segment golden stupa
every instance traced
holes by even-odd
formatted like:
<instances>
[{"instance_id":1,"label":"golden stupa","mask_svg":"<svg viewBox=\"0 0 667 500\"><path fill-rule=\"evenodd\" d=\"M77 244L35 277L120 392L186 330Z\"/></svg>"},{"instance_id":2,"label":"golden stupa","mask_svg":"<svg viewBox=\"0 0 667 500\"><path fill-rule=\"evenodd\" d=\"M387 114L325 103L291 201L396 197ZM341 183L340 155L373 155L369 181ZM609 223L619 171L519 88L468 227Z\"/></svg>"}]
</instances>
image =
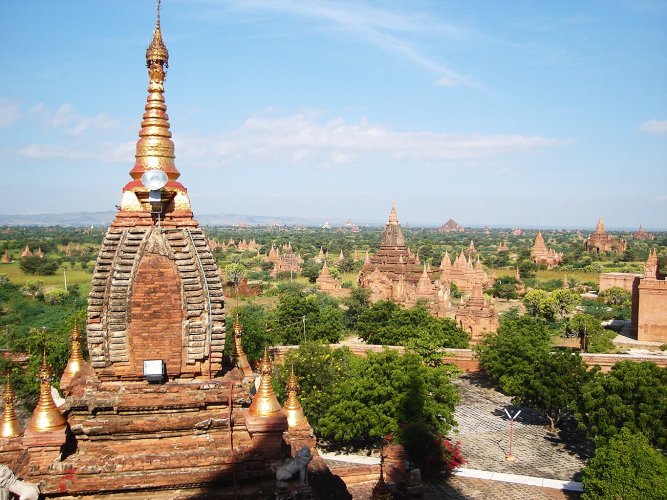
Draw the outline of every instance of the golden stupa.
<instances>
[{"instance_id":1,"label":"golden stupa","mask_svg":"<svg viewBox=\"0 0 667 500\"><path fill-rule=\"evenodd\" d=\"M0 438L11 438L19 436L21 433L21 429L14 410L14 403L15 395L8 373L5 388L3 393L4 409L0 423Z\"/></svg>"},{"instance_id":2,"label":"golden stupa","mask_svg":"<svg viewBox=\"0 0 667 500\"><path fill-rule=\"evenodd\" d=\"M243 329L237 313L233 327L234 343L234 350L232 362L236 366L241 370L245 377L252 374L252 370L249 363L246 355L243 349L242 341Z\"/></svg>"},{"instance_id":3,"label":"golden stupa","mask_svg":"<svg viewBox=\"0 0 667 500\"><path fill-rule=\"evenodd\" d=\"M303 409L297 397L300 390L298 383L297 377L295 376L293 367L292 365L291 373L287 380L286 386L287 396L284 407L287 416L289 427L295 427L306 419L303 410Z\"/></svg>"},{"instance_id":4,"label":"golden stupa","mask_svg":"<svg viewBox=\"0 0 667 500\"><path fill-rule=\"evenodd\" d=\"M272 366L268 351L265 347L264 355L260 363L260 382L259 387L255 395L249 408L249 415L256 416L266 417L275 415L281 412L282 408L273 390L271 380Z\"/></svg>"},{"instance_id":5,"label":"golden stupa","mask_svg":"<svg viewBox=\"0 0 667 500\"><path fill-rule=\"evenodd\" d=\"M85 361L82 354L81 345L81 341L82 337L79 329L77 320L75 319L72 329L70 339L70 356L62 377L69 380L80 371L82 366Z\"/></svg>"},{"instance_id":6,"label":"golden stupa","mask_svg":"<svg viewBox=\"0 0 667 500\"><path fill-rule=\"evenodd\" d=\"M50 381L51 375L51 370L46 360L45 350L42 355L42 364L39 371L40 387L40 393L37 405L26 427L26 431L37 432L48 432L62 429L66 427L67 421L58 409L52 397Z\"/></svg>"}]
</instances>

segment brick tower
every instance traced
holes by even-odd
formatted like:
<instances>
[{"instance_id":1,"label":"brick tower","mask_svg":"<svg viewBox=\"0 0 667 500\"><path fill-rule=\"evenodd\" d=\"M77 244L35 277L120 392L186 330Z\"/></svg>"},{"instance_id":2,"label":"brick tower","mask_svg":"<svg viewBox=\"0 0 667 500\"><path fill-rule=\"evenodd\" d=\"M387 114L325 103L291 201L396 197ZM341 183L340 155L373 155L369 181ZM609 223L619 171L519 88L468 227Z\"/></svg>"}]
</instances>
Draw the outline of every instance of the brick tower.
<instances>
[{"instance_id":1,"label":"brick tower","mask_svg":"<svg viewBox=\"0 0 667 500\"><path fill-rule=\"evenodd\" d=\"M8 464L27 481L38 483L44 497L93 495L106 498L156 498L158 491L179 491L179 498L220 498L227 494L245 498L266 498L275 486L274 468L289 455L290 446L312 445L311 440L289 434L287 416L274 397L269 412L262 403L271 396L269 367L262 371L264 387L251 403L250 387L254 380L248 364L222 366L225 338L222 282L206 238L192 214L186 188L179 183L164 96L168 51L162 40L159 12L152 40L146 54L149 77L148 94L130 181L123 189L121 205L104 238L95 267L89 298L86 331L90 362L85 362L77 351L79 336L76 327L72 336L73 354L60 385L67 399L59 406L51 399L48 379L43 384L43 411L58 428L33 425L21 435L12 432L0 438L0 463ZM314 449L311 467L327 477L332 476Z\"/></svg>"}]
</instances>

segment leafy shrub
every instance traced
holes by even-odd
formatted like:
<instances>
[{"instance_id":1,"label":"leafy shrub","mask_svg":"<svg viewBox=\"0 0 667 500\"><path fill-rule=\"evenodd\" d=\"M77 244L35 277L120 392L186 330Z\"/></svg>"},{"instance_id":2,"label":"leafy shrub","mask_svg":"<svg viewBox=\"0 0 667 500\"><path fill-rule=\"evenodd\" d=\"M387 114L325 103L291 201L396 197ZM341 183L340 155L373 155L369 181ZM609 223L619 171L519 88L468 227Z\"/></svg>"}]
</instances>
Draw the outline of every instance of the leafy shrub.
<instances>
[{"instance_id":1,"label":"leafy shrub","mask_svg":"<svg viewBox=\"0 0 667 500\"><path fill-rule=\"evenodd\" d=\"M650 446L646 437L641 434L636 434L624 427L617 435L610 439L608 444L598 447L594 456L582 472L582 481L585 491L582 498L586 500L621 499L662 499L667 498L667 458L661 453Z\"/></svg>"}]
</instances>

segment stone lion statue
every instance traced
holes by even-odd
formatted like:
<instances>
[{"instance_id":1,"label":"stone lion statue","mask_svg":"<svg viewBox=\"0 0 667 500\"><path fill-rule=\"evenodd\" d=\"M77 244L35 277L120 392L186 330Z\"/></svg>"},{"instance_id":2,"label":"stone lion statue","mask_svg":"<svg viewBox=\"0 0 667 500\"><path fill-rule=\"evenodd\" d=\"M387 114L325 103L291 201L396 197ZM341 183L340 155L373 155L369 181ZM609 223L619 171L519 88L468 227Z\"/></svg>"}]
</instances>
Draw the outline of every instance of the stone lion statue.
<instances>
[{"instance_id":1,"label":"stone lion statue","mask_svg":"<svg viewBox=\"0 0 667 500\"><path fill-rule=\"evenodd\" d=\"M0 500L8 500L10 492L19 497L19 500L38 500L40 493L38 486L35 484L27 482L17 479L11 469L4 465L0 465Z\"/></svg>"},{"instance_id":2,"label":"stone lion statue","mask_svg":"<svg viewBox=\"0 0 667 500\"><path fill-rule=\"evenodd\" d=\"M295 455L295 457L278 468L276 472L276 478L279 486L286 486L288 481L298 472L299 474L301 484L308 484L307 467L313 456L309 448L304 445Z\"/></svg>"}]
</instances>

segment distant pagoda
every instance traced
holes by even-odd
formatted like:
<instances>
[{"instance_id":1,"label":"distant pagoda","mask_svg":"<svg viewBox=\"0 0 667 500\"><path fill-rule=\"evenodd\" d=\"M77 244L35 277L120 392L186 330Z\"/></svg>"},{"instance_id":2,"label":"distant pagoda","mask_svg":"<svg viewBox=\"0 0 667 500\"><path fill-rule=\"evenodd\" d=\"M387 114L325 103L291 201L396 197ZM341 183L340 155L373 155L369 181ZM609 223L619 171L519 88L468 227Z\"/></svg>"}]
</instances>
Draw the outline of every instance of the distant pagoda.
<instances>
[{"instance_id":1,"label":"distant pagoda","mask_svg":"<svg viewBox=\"0 0 667 500\"><path fill-rule=\"evenodd\" d=\"M459 232L463 232L466 230L454 220L450 218L446 223L439 227L438 232L443 233Z\"/></svg>"},{"instance_id":2,"label":"distant pagoda","mask_svg":"<svg viewBox=\"0 0 667 500\"><path fill-rule=\"evenodd\" d=\"M390 299L407 307L413 307L419 299L426 302L432 314L443 317L447 315L451 307L449 286L440 282L438 270L432 271L429 266L421 264L418 257L405 245L405 241L401 226L398 219L395 204L393 204L383 235L381 244L378 250L374 255L367 258L357 278L358 286L371 290L371 302Z\"/></svg>"}]
</instances>

